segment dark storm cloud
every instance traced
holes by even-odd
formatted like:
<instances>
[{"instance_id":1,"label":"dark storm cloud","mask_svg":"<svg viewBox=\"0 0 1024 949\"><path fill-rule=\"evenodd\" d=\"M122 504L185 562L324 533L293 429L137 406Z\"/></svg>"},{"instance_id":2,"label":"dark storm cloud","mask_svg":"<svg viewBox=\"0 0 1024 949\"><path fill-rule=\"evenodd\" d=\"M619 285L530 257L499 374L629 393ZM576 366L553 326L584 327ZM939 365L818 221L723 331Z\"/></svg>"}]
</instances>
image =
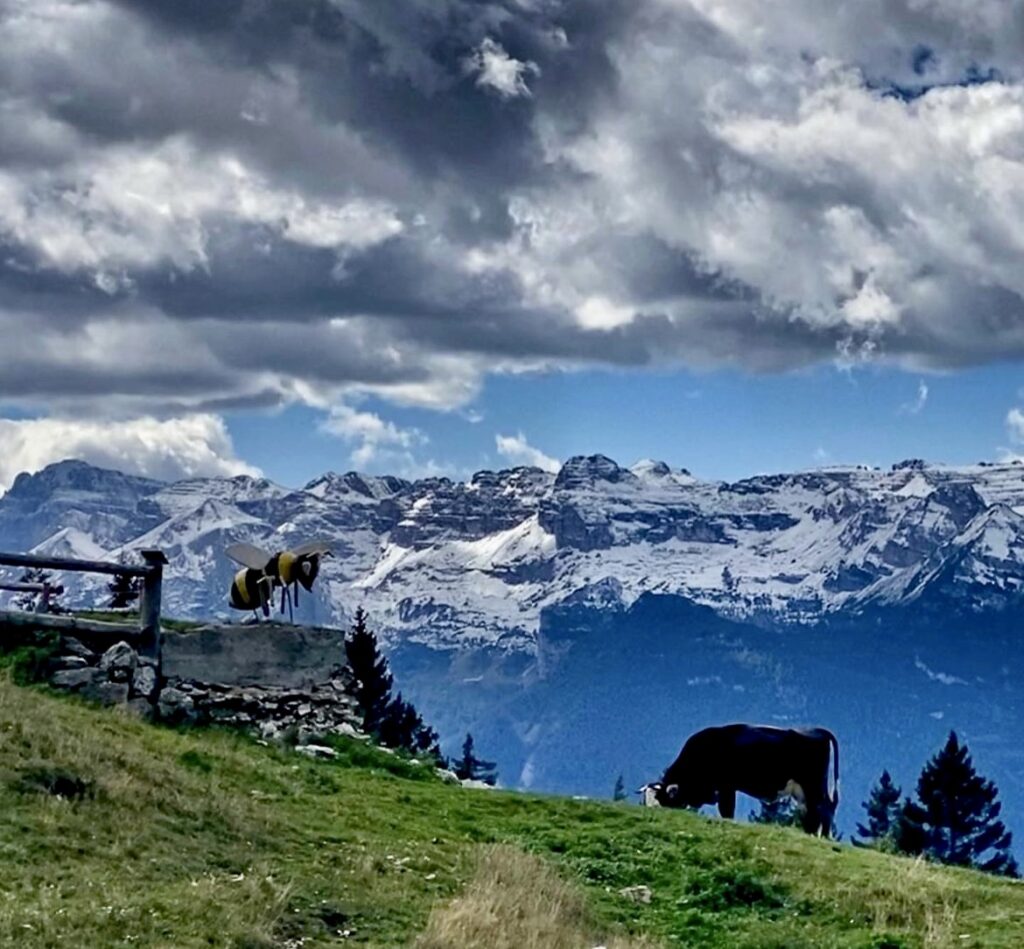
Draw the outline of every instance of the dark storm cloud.
<instances>
[{"instance_id":1,"label":"dark storm cloud","mask_svg":"<svg viewBox=\"0 0 1024 949\"><path fill-rule=\"evenodd\" d=\"M0 1L0 329L19 336L0 352L0 395L24 403L212 411L301 399L327 405L355 389L441 407L469 399L484 372L528 366L726 364L773 372L823 360L886 359L939 367L1024 355L1021 213L1009 182L1023 172L1024 92L1018 83L1023 13L1004 5L867 1L822 8L816 0L638 0L308 0ZM880 91L922 81L934 86L906 103Z\"/></svg>"}]
</instances>

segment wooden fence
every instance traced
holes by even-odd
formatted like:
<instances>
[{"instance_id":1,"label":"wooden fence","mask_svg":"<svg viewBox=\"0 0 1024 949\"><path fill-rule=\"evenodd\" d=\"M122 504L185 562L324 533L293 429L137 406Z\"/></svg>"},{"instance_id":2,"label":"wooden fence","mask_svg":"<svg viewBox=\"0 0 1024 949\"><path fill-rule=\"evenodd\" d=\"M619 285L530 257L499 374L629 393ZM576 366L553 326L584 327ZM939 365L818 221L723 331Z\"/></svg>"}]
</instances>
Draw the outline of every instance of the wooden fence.
<instances>
[{"instance_id":1,"label":"wooden fence","mask_svg":"<svg viewBox=\"0 0 1024 949\"><path fill-rule=\"evenodd\" d=\"M125 565L102 561L92 561L24 554L0 553L0 567L18 567L66 572L84 572L111 575L121 574L141 578L142 582L138 623L114 623L89 620L80 617L17 611L4 611L0 616L5 624L9 625L85 632L94 635L110 635L135 640L139 652L155 659L159 659L160 643L160 622L163 570L168 561L161 550L145 550L140 552L144 563L140 565ZM0 583L0 589L14 589L42 593L45 598L58 590L52 583Z\"/></svg>"}]
</instances>

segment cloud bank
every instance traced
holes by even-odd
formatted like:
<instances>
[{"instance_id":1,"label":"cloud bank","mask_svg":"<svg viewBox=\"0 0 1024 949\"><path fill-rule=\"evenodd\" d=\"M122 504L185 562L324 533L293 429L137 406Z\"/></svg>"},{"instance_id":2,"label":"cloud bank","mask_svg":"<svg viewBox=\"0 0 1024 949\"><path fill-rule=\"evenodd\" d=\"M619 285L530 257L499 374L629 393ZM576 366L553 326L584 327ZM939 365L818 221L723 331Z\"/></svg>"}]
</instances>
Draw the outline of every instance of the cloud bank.
<instances>
[{"instance_id":1,"label":"cloud bank","mask_svg":"<svg viewBox=\"0 0 1024 949\"><path fill-rule=\"evenodd\" d=\"M916 368L953 367L1024 355L1024 82L1024 14L1019 5L971 0L842 0L824 7L816 0L490 0L419 0L398 6L367 0L240 0L204 4L171 0L0 0L0 403L65 417L113 413L163 418L298 401L328 409L362 393L441 409L468 404L487 372L594 366L725 365L772 372L827 361L882 360ZM407 449L387 434L357 444Z\"/></svg>"},{"instance_id":2,"label":"cloud bank","mask_svg":"<svg viewBox=\"0 0 1024 949\"><path fill-rule=\"evenodd\" d=\"M259 471L236 457L222 420L208 415L193 415L182 419L160 420L144 418L114 424L50 418L23 420L0 419L0 495L6 490L21 471L35 472L54 462L70 457L78 458L99 466L164 480L201 476L260 475Z\"/></svg>"}]
</instances>

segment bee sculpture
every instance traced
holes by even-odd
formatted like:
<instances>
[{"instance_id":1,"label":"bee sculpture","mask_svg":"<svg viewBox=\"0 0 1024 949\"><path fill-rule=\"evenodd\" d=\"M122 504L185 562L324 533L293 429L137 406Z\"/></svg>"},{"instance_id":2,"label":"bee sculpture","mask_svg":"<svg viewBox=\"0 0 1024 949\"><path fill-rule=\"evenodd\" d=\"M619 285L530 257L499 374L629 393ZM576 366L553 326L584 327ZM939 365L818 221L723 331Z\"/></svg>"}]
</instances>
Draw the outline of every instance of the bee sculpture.
<instances>
[{"instance_id":1,"label":"bee sculpture","mask_svg":"<svg viewBox=\"0 0 1024 949\"><path fill-rule=\"evenodd\" d=\"M262 611L264 617L269 617L274 582L272 577L266 575L261 569L243 568L235 574L230 588L229 603L232 608L242 610L252 610L258 620L258 611Z\"/></svg>"},{"instance_id":2,"label":"bee sculpture","mask_svg":"<svg viewBox=\"0 0 1024 949\"><path fill-rule=\"evenodd\" d=\"M289 619L293 620L293 608L298 606L298 593L300 585L309 593L319 572L321 558L330 555L329 546L322 542L317 541L302 545L292 550L279 551L272 554L251 544L241 543L230 545L226 551L227 556L245 568L237 573L232 586L231 606L244 609L257 609L248 593L254 580L250 575L255 573L258 577L256 595L260 597L259 590L266 590L266 604L261 599L259 604L265 615L269 615L269 605L274 587L280 586L282 590L280 611L283 615L287 604ZM237 597L243 605L236 605L236 592L247 594Z\"/></svg>"}]
</instances>

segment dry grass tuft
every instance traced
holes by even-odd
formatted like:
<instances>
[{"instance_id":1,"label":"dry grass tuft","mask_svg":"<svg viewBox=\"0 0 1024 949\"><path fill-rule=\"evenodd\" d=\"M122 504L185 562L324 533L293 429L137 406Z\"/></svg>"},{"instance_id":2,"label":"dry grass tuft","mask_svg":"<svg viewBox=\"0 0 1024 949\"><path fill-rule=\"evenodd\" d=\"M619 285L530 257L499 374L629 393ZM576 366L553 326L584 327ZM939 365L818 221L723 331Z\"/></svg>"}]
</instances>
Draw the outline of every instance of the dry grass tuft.
<instances>
[{"instance_id":1,"label":"dry grass tuft","mask_svg":"<svg viewBox=\"0 0 1024 949\"><path fill-rule=\"evenodd\" d=\"M874 891L871 905L872 925L875 932L906 931L919 933L925 949L943 949L948 946L959 945L957 927L961 906L961 899L953 878L922 859L900 861L900 870L887 880L885 887Z\"/></svg>"},{"instance_id":2,"label":"dry grass tuft","mask_svg":"<svg viewBox=\"0 0 1024 949\"><path fill-rule=\"evenodd\" d=\"M433 910L425 931L415 943L416 949L475 949L591 949L599 946L605 949L652 949L657 944L643 939L603 937L597 932L582 892L563 880L541 859L509 846L495 845L483 849L475 874L462 896Z\"/></svg>"}]
</instances>

